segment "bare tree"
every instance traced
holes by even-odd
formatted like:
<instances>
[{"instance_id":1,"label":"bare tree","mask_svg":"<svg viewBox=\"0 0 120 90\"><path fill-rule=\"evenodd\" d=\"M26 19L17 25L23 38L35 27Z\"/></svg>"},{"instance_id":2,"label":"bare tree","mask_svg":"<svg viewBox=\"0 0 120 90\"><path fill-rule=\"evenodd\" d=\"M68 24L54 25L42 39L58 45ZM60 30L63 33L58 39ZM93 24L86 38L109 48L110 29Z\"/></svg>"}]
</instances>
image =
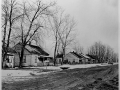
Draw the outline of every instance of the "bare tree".
<instances>
[{"instance_id":1,"label":"bare tree","mask_svg":"<svg viewBox=\"0 0 120 90\"><path fill-rule=\"evenodd\" d=\"M111 62L113 62L115 58L117 58L116 54L112 48L110 46L102 44L101 42L97 42L89 48L88 53L89 55L93 55L97 57L96 58L98 61L98 63Z\"/></svg>"},{"instance_id":2,"label":"bare tree","mask_svg":"<svg viewBox=\"0 0 120 90\"><path fill-rule=\"evenodd\" d=\"M84 53L84 48L77 42L75 42L73 48L74 51L79 54Z\"/></svg>"},{"instance_id":3,"label":"bare tree","mask_svg":"<svg viewBox=\"0 0 120 90\"><path fill-rule=\"evenodd\" d=\"M70 42L73 42L75 36L73 37L72 38L73 32L75 29L75 23L74 19L71 19L69 15L66 15L63 20L64 20L64 24L63 22L61 29L58 33L62 46L63 55L63 59L61 60L64 60L65 55L66 51L66 47L72 43Z\"/></svg>"},{"instance_id":4,"label":"bare tree","mask_svg":"<svg viewBox=\"0 0 120 90\"><path fill-rule=\"evenodd\" d=\"M115 55L113 50L110 46L106 46L106 50L105 57L107 62L113 62L114 55Z\"/></svg>"},{"instance_id":5,"label":"bare tree","mask_svg":"<svg viewBox=\"0 0 120 90\"><path fill-rule=\"evenodd\" d=\"M43 2L39 0L34 4L35 3L29 4L31 3L26 3L24 2L21 6L21 10L22 8L21 12L23 15L20 20L19 23L20 21L20 26L19 24L20 30L20 34L17 36L22 39L20 39L21 43L21 50L19 51L20 61L19 66L21 69L22 65L22 61L23 59L25 46L29 43L38 32L41 33L42 31L43 30L44 30L45 23L45 19L47 15L49 15L50 12L49 9L51 7L54 5L56 4L54 3L47 4L41 3ZM39 35L41 35L40 33Z\"/></svg>"},{"instance_id":6,"label":"bare tree","mask_svg":"<svg viewBox=\"0 0 120 90\"><path fill-rule=\"evenodd\" d=\"M59 8L57 8L57 12L52 15L48 19L50 23L51 28L53 33L52 36L53 34L55 42L54 55L54 64L55 66L56 58L57 53L59 53L62 47L62 51L65 55L65 50L68 45L73 41L73 37L71 35L72 31L74 31L75 23L73 19L71 19L69 15L65 15L63 10L62 10Z\"/></svg>"},{"instance_id":7,"label":"bare tree","mask_svg":"<svg viewBox=\"0 0 120 90\"><path fill-rule=\"evenodd\" d=\"M54 55L54 66L56 63L56 56L59 51L60 44L60 40L59 33L61 30L61 28L64 22L64 20L63 16L64 18L63 13L64 11L59 8L59 10L57 7L56 12L57 13L52 14L51 17L48 17L49 25L50 23L50 29L51 27L53 37L55 41Z\"/></svg>"},{"instance_id":8,"label":"bare tree","mask_svg":"<svg viewBox=\"0 0 120 90\"><path fill-rule=\"evenodd\" d=\"M3 30L3 34L2 47L2 61L3 59L2 63L2 67L3 67L3 63L6 57L8 50L10 42L11 34L14 27L15 22L19 19L17 18L21 18L19 17L23 16L18 13L19 12L18 7L18 2L17 4L16 0L4 0L2 6L2 19L3 25L2 26Z\"/></svg>"},{"instance_id":9,"label":"bare tree","mask_svg":"<svg viewBox=\"0 0 120 90\"><path fill-rule=\"evenodd\" d=\"M2 67L3 67L3 63L5 58L5 53L6 55L5 51L6 53L5 47L6 33L7 26L8 22L8 5L7 1L4 1L2 7L2 17L3 25L2 26L3 30L3 34L2 47L2 61L3 59L2 63Z\"/></svg>"},{"instance_id":10,"label":"bare tree","mask_svg":"<svg viewBox=\"0 0 120 90\"><path fill-rule=\"evenodd\" d=\"M116 53L114 53L113 58L113 62L118 63L118 54Z\"/></svg>"}]
</instances>

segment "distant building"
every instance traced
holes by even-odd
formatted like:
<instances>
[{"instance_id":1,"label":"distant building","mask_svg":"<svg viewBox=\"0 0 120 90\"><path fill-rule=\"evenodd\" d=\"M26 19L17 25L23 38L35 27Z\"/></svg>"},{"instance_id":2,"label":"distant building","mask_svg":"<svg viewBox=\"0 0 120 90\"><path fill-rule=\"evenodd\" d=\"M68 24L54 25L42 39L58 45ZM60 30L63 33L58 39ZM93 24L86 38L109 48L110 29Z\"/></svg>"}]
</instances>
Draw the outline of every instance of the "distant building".
<instances>
[{"instance_id":1,"label":"distant building","mask_svg":"<svg viewBox=\"0 0 120 90\"><path fill-rule=\"evenodd\" d=\"M38 61L38 66L47 66L45 65L49 66L54 65L53 59L54 58L50 56L40 55L39 57L38 55L39 63ZM41 62L42 62L42 63L41 64Z\"/></svg>"},{"instance_id":2,"label":"distant building","mask_svg":"<svg viewBox=\"0 0 120 90\"><path fill-rule=\"evenodd\" d=\"M56 57L56 64L62 64L63 54L58 54Z\"/></svg>"},{"instance_id":3,"label":"distant building","mask_svg":"<svg viewBox=\"0 0 120 90\"><path fill-rule=\"evenodd\" d=\"M97 56L93 55L86 54L86 56L90 57L93 64L94 63L98 63Z\"/></svg>"},{"instance_id":4,"label":"distant building","mask_svg":"<svg viewBox=\"0 0 120 90\"><path fill-rule=\"evenodd\" d=\"M90 57L87 56L83 54L78 54L75 52L69 52L69 53L65 55L65 60L69 61L68 62L68 63L73 64L78 64L76 63L80 64L83 64L90 63Z\"/></svg>"},{"instance_id":5,"label":"distant building","mask_svg":"<svg viewBox=\"0 0 120 90\"><path fill-rule=\"evenodd\" d=\"M45 63L46 59L47 60L51 61L49 60L52 59L52 57L49 57L49 55L46 51L42 50L44 49L39 46L31 45L32 44L27 44L25 47L23 59L22 66L39 66L46 65L46 63L49 63L47 62ZM20 58L19 59L19 54L17 54L19 53L15 54L14 66L17 67L19 66ZM17 43L19 44L16 44L13 48L18 52L22 51L21 50L21 43Z\"/></svg>"},{"instance_id":6,"label":"distant building","mask_svg":"<svg viewBox=\"0 0 120 90\"><path fill-rule=\"evenodd\" d=\"M9 47L8 50L6 57L6 59L4 63L4 64L6 67L10 67L10 68L14 67L14 56L16 53L17 52L13 49Z\"/></svg>"}]
</instances>

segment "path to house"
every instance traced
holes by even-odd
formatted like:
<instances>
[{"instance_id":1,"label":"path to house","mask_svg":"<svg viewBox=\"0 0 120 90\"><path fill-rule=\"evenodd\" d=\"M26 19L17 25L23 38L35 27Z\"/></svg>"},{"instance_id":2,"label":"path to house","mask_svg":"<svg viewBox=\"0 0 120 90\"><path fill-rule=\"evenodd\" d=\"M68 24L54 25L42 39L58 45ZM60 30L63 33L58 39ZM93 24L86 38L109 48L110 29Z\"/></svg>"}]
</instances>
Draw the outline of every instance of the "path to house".
<instances>
[{"instance_id":1,"label":"path to house","mask_svg":"<svg viewBox=\"0 0 120 90\"><path fill-rule=\"evenodd\" d=\"M73 69L63 70L58 72L47 74L35 76L34 80L33 78L26 81L22 81L10 83L7 83L3 82L2 85L2 90L118 90L118 65L108 65L110 66L105 66L99 67L101 66L96 67L86 68L81 68ZM98 82L98 78L100 78L99 80L103 80ZM98 89L95 89L96 88Z\"/></svg>"}]
</instances>

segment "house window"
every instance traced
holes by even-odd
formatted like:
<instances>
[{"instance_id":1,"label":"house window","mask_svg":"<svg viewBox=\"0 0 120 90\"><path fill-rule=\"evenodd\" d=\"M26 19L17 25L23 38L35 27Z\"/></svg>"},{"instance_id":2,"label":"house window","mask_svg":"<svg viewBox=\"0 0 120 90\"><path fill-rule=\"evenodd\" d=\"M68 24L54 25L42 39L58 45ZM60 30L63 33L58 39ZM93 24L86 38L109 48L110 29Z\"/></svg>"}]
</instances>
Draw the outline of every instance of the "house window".
<instances>
[{"instance_id":1,"label":"house window","mask_svg":"<svg viewBox=\"0 0 120 90\"><path fill-rule=\"evenodd\" d=\"M35 56L35 63L37 63L37 56Z\"/></svg>"},{"instance_id":2,"label":"house window","mask_svg":"<svg viewBox=\"0 0 120 90\"><path fill-rule=\"evenodd\" d=\"M73 65L75 63L75 59L73 59Z\"/></svg>"},{"instance_id":3,"label":"house window","mask_svg":"<svg viewBox=\"0 0 120 90\"><path fill-rule=\"evenodd\" d=\"M59 59L59 63L61 63L61 59Z\"/></svg>"},{"instance_id":4,"label":"house window","mask_svg":"<svg viewBox=\"0 0 120 90\"><path fill-rule=\"evenodd\" d=\"M10 58L9 61L9 63L12 63L12 58Z\"/></svg>"},{"instance_id":5,"label":"house window","mask_svg":"<svg viewBox=\"0 0 120 90\"><path fill-rule=\"evenodd\" d=\"M9 57L6 58L7 63L9 63L10 59L9 61Z\"/></svg>"},{"instance_id":6,"label":"house window","mask_svg":"<svg viewBox=\"0 0 120 90\"><path fill-rule=\"evenodd\" d=\"M26 63L26 56L23 56L23 63Z\"/></svg>"},{"instance_id":7,"label":"house window","mask_svg":"<svg viewBox=\"0 0 120 90\"><path fill-rule=\"evenodd\" d=\"M82 62L82 60L79 60L80 65Z\"/></svg>"}]
</instances>

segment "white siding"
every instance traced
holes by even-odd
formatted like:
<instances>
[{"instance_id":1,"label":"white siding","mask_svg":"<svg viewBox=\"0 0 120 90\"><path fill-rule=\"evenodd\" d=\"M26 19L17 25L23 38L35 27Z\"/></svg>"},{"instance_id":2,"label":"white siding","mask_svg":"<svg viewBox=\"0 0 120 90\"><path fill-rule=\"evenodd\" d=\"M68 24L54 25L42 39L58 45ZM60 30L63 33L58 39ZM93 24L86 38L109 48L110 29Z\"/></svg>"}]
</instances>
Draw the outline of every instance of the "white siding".
<instances>
[{"instance_id":1,"label":"white siding","mask_svg":"<svg viewBox=\"0 0 120 90\"><path fill-rule=\"evenodd\" d=\"M27 55L26 59L27 57L26 61L27 59L26 63L23 63L23 66L27 66L31 64L28 63L31 61L27 61L31 59L32 58L28 56L32 55L25 49L24 52L25 57ZM14 66L18 67L19 66L20 58L19 60L19 55L17 54L15 54L14 65ZM16 47L16 49L18 48L20 47Z\"/></svg>"},{"instance_id":2,"label":"white siding","mask_svg":"<svg viewBox=\"0 0 120 90\"><path fill-rule=\"evenodd\" d=\"M56 61L57 64L61 64L62 60L62 58L57 58Z\"/></svg>"},{"instance_id":3,"label":"white siding","mask_svg":"<svg viewBox=\"0 0 120 90\"><path fill-rule=\"evenodd\" d=\"M14 65L15 66L19 66L20 58L19 60L19 55L17 54L15 54Z\"/></svg>"},{"instance_id":4,"label":"white siding","mask_svg":"<svg viewBox=\"0 0 120 90\"><path fill-rule=\"evenodd\" d=\"M30 66L31 64L31 59L32 59L31 55L23 55L26 56L26 62L22 63L23 66ZM19 55L15 54L14 65L14 66L18 67L19 66L20 58L19 60Z\"/></svg>"},{"instance_id":5,"label":"white siding","mask_svg":"<svg viewBox=\"0 0 120 90\"><path fill-rule=\"evenodd\" d=\"M9 60L10 61L6 63L8 67L12 67L13 69L14 61L14 56L8 56Z\"/></svg>"},{"instance_id":6,"label":"white siding","mask_svg":"<svg viewBox=\"0 0 120 90\"><path fill-rule=\"evenodd\" d=\"M26 56L26 62L22 63L23 66L38 66L38 64L41 65L43 63L39 61L38 57L39 56L34 54L30 55L32 54L28 54L24 56ZM16 53L15 58L15 66L19 66L19 61L20 63L19 57ZM37 62L35 62L35 58L37 57Z\"/></svg>"},{"instance_id":7,"label":"white siding","mask_svg":"<svg viewBox=\"0 0 120 90\"><path fill-rule=\"evenodd\" d=\"M76 56L70 53L69 53L65 55L65 60L69 60L67 61L72 63L74 61L79 63L79 58Z\"/></svg>"},{"instance_id":8,"label":"white siding","mask_svg":"<svg viewBox=\"0 0 120 90\"><path fill-rule=\"evenodd\" d=\"M24 66L31 66L31 59L32 61L31 55L25 55L26 57L26 62L21 64Z\"/></svg>"},{"instance_id":9,"label":"white siding","mask_svg":"<svg viewBox=\"0 0 120 90\"><path fill-rule=\"evenodd\" d=\"M37 66L38 59L38 55L33 55L32 53L32 61L31 62L32 66ZM37 57L37 62L35 62L35 58Z\"/></svg>"},{"instance_id":10,"label":"white siding","mask_svg":"<svg viewBox=\"0 0 120 90\"><path fill-rule=\"evenodd\" d=\"M39 62L38 57L38 55L31 54L33 55L26 55L26 63L23 63L23 66L37 66L38 62ZM35 58L37 58L37 62L35 62Z\"/></svg>"}]
</instances>

